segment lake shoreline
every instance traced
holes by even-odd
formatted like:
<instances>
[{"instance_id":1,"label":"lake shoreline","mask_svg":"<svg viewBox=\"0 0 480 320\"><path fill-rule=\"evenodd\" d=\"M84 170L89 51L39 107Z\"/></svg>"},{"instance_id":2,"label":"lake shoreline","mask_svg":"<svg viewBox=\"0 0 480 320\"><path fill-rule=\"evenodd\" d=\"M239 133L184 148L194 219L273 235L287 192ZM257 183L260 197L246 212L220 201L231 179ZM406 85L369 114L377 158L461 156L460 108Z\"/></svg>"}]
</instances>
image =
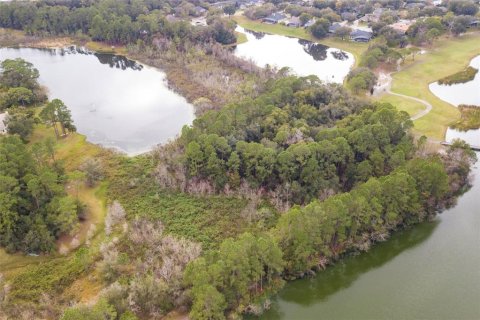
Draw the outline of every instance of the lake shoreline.
<instances>
[{"instance_id":1,"label":"lake shoreline","mask_svg":"<svg viewBox=\"0 0 480 320\"><path fill-rule=\"evenodd\" d=\"M191 86L192 72L185 65L179 62L175 63L156 57L149 57L145 52L141 52L132 46L113 46L103 42L93 41L89 41L69 36L60 37L52 36L31 36L27 35L22 31L17 30L0 28L0 48L21 48L44 49L60 49L73 46L83 47L95 53L102 54L109 54L121 56L143 65L157 69L166 74L167 87L185 98L190 103L194 106L195 114L198 114L202 112L195 103L196 99L206 98L211 101L213 109L218 109L231 102L236 101L237 95L231 99L227 99L217 92L203 88L199 81ZM254 68L249 72L245 70L250 68L232 68L234 73L256 74L260 79L265 79L264 72L259 70L262 68ZM212 65L211 59L204 63ZM224 69L230 66L223 64ZM217 62L222 66L222 61Z\"/></svg>"}]
</instances>

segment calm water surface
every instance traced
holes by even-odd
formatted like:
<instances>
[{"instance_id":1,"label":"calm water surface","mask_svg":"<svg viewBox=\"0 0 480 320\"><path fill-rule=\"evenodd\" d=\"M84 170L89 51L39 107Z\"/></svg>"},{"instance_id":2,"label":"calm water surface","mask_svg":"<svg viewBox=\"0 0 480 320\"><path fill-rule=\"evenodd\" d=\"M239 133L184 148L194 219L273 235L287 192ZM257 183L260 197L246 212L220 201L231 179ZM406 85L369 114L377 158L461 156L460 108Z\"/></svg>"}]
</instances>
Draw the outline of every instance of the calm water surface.
<instances>
[{"instance_id":1,"label":"calm water surface","mask_svg":"<svg viewBox=\"0 0 480 320\"><path fill-rule=\"evenodd\" d=\"M474 169L475 178L472 188L459 199L456 206L440 214L433 222L420 224L410 229L395 234L386 242L376 245L367 253L354 257L347 258L311 279L305 279L289 283L274 300L272 309L261 317L261 319L363 319L367 320L380 319L460 319L471 320L480 319L480 162ZM450 131L446 139L462 138L471 144L480 140L480 130L465 133Z\"/></svg>"},{"instance_id":2,"label":"calm water surface","mask_svg":"<svg viewBox=\"0 0 480 320\"><path fill-rule=\"evenodd\" d=\"M48 88L50 99L59 98L70 108L76 126L79 132L87 136L88 141L117 149L132 155L149 151L156 144L163 143L177 135L184 124L191 124L194 118L193 108L184 98L170 90L165 84L165 74L157 69L144 66L120 56L101 54L94 54L73 48L60 50L31 49L27 48L17 49L4 49L0 50L0 61L9 58L22 58L33 63L40 73L40 83Z\"/></svg>"},{"instance_id":3,"label":"calm water surface","mask_svg":"<svg viewBox=\"0 0 480 320\"><path fill-rule=\"evenodd\" d=\"M474 105L480 106L480 72L478 72L473 80L465 83L449 85L441 85L436 82L429 85L431 92L441 99L453 105L457 106L461 104ZM475 58L471 60L470 66L480 70L480 55Z\"/></svg>"},{"instance_id":4,"label":"calm water surface","mask_svg":"<svg viewBox=\"0 0 480 320\"><path fill-rule=\"evenodd\" d=\"M354 63L354 58L352 54L335 48L330 48L326 46L308 41L276 35L272 35L250 31L238 26L236 30L246 34L248 41L237 46L235 50L235 54L240 57L253 60L258 65L262 67L268 64L279 68L288 67L292 69L296 74L301 76L316 75L323 81L327 82L342 83Z\"/></svg>"}]
</instances>

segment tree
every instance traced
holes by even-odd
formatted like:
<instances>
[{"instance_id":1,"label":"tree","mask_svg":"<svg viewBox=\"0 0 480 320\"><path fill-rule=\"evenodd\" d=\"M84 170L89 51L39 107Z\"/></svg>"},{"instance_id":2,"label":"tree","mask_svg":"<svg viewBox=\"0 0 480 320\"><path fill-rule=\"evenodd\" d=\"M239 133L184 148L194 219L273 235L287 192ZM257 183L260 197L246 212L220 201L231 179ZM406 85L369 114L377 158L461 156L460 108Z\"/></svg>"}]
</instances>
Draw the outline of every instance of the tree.
<instances>
[{"instance_id":1,"label":"tree","mask_svg":"<svg viewBox=\"0 0 480 320\"><path fill-rule=\"evenodd\" d=\"M22 87L18 87L14 88L11 88L7 91L3 100L2 107L5 108L9 108L13 106L22 106L24 107L30 105L34 100L34 96L33 92L29 89Z\"/></svg>"},{"instance_id":2,"label":"tree","mask_svg":"<svg viewBox=\"0 0 480 320\"><path fill-rule=\"evenodd\" d=\"M312 15L309 14L304 12L305 13L300 14L299 18L302 26L304 25L313 18Z\"/></svg>"},{"instance_id":3,"label":"tree","mask_svg":"<svg viewBox=\"0 0 480 320\"><path fill-rule=\"evenodd\" d=\"M19 58L13 60L9 59L5 60L0 63L1 70L0 75L0 86L8 88L15 88L22 87L33 90L39 87L37 82L39 75L38 70L34 68L33 64L24 60Z\"/></svg>"},{"instance_id":4,"label":"tree","mask_svg":"<svg viewBox=\"0 0 480 320\"><path fill-rule=\"evenodd\" d=\"M48 103L41 111L39 115L45 124L45 125L50 126L54 128L55 135L58 140L59 138L59 134L57 126L58 119L57 117L55 105L51 103Z\"/></svg>"},{"instance_id":5,"label":"tree","mask_svg":"<svg viewBox=\"0 0 480 320\"><path fill-rule=\"evenodd\" d=\"M334 35L337 37L341 38L343 40L349 36L351 32L351 28L350 28L346 26L343 26L335 30Z\"/></svg>"},{"instance_id":6,"label":"tree","mask_svg":"<svg viewBox=\"0 0 480 320\"><path fill-rule=\"evenodd\" d=\"M70 110L67 107L60 99L55 99L50 102L50 104L53 105L54 110L55 108L55 113L58 121L62 130L62 131L63 136L66 136L68 132L75 132L76 128L73 124L73 119L72 119Z\"/></svg>"},{"instance_id":7,"label":"tree","mask_svg":"<svg viewBox=\"0 0 480 320\"><path fill-rule=\"evenodd\" d=\"M57 126L58 122L62 131L62 135L64 136L68 134L68 132L75 132L76 128L73 123L73 118L72 120L71 114L66 105L59 99L54 99L45 106L40 113L41 118L45 124L53 127L57 138L57 140L60 136Z\"/></svg>"},{"instance_id":8,"label":"tree","mask_svg":"<svg viewBox=\"0 0 480 320\"><path fill-rule=\"evenodd\" d=\"M23 143L18 136L7 136L0 139L0 244L10 251L39 252L49 252L54 248L56 239L62 234L69 232L76 227L78 206L76 202L66 195L64 187L61 183L64 179L44 161L35 161L31 152Z\"/></svg>"},{"instance_id":9,"label":"tree","mask_svg":"<svg viewBox=\"0 0 480 320\"><path fill-rule=\"evenodd\" d=\"M80 170L85 173L87 186L92 187L99 181L103 179L103 168L101 162L97 159L92 158L88 158L80 167Z\"/></svg>"},{"instance_id":10,"label":"tree","mask_svg":"<svg viewBox=\"0 0 480 320\"><path fill-rule=\"evenodd\" d=\"M377 77L372 71L367 68L360 67L355 69L351 70L347 76L347 84L349 88L357 94L361 91L368 91L372 90L375 85L377 81Z\"/></svg>"},{"instance_id":11,"label":"tree","mask_svg":"<svg viewBox=\"0 0 480 320\"><path fill-rule=\"evenodd\" d=\"M235 14L235 13L237 9L236 5L234 4L229 4L231 5L227 5L223 7L223 12L226 14L230 16Z\"/></svg>"},{"instance_id":12,"label":"tree","mask_svg":"<svg viewBox=\"0 0 480 320\"><path fill-rule=\"evenodd\" d=\"M27 110L23 108L13 108L15 109L10 109L8 114L5 120L6 129L9 134L18 134L25 143L33 131L33 127L35 122L33 119L34 114L33 110Z\"/></svg>"},{"instance_id":13,"label":"tree","mask_svg":"<svg viewBox=\"0 0 480 320\"><path fill-rule=\"evenodd\" d=\"M100 299L95 305L91 306L82 305L78 306L72 307L66 310L60 319L63 320L113 320L117 319L117 314L113 306L108 304L105 299Z\"/></svg>"},{"instance_id":14,"label":"tree","mask_svg":"<svg viewBox=\"0 0 480 320\"><path fill-rule=\"evenodd\" d=\"M329 25L330 27L330 22L323 18L319 18L309 29L310 33L316 38L320 39L325 37L328 33Z\"/></svg>"},{"instance_id":15,"label":"tree","mask_svg":"<svg viewBox=\"0 0 480 320\"><path fill-rule=\"evenodd\" d=\"M227 305L224 297L215 287L211 285L206 284L198 288L197 287L198 293L195 297L195 301L191 309L190 316L192 319L199 320L216 320L225 319L224 311Z\"/></svg>"}]
</instances>

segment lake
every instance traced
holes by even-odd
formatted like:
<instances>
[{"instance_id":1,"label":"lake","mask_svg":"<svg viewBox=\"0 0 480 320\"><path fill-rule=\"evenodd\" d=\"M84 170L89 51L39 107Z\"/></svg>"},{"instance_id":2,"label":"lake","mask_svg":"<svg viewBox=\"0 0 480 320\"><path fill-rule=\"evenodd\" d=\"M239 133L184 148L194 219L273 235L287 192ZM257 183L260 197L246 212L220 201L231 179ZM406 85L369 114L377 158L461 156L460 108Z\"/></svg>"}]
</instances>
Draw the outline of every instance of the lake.
<instances>
[{"instance_id":1,"label":"lake","mask_svg":"<svg viewBox=\"0 0 480 320\"><path fill-rule=\"evenodd\" d=\"M456 206L438 215L433 222L424 223L396 233L387 241L376 245L369 252L353 257L349 257L319 273L313 278L289 282L272 302L272 308L259 319L327 319L331 320L340 319L370 320L379 319L430 319L435 320L446 319L467 320L480 319L480 213L479 209L480 183L480 165L478 161L473 171L475 176L472 188L459 198ZM449 129L447 140L462 138L470 143L480 144L480 129L464 133Z\"/></svg>"},{"instance_id":2,"label":"lake","mask_svg":"<svg viewBox=\"0 0 480 320\"><path fill-rule=\"evenodd\" d=\"M145 66L121 56L92 53L80 48L71 47L63 49L0 48L0 60L16 58L22 58L34 64L40 73L40 83L48 88L49 99L60 98L71 110L78 132L85 135L88 141L110 148L114 148L130 155L134 155L150 151L153 146L165 142L179 134L183 126L191 124L194 118L194 108L181 96L171 90L167 86L164 73L155 68Z\"/></svg>"},{"instance_id":3,"label":"lake","mask_svg":"<svg viewBox=\"0 0 480 320\"><path fill-rule=\"evenodd\" d=\"M478 72L473 80L468 82L464 83L449 85L441 85L437 82L429 84L429 88L431 92L441 99L453 105L457 106L461 104L472 105L476 105L480 106L480 72ZM470 66L480 70L480 55L471 60Z\"/></svg>"},{"instance_id":4,"label":"lake","mask_svg":"<svg viewBox=\"0 0 480 320\"><path fill-rule=\"evenodd\" d=\"M320 44L305 40L277 35L273 35L250 31L237 25L236 31L246 34L248 41L244 43L237 45L235 51L235 56L253 60L258 66L263 67L266 65L275 66L279 68L288 67L295 73L301 76L316 75L321 80L325 82L342 83L345 78L354 64L354 58L352 54L335 48L331 48Z\"/></svg>"}]
</instances>

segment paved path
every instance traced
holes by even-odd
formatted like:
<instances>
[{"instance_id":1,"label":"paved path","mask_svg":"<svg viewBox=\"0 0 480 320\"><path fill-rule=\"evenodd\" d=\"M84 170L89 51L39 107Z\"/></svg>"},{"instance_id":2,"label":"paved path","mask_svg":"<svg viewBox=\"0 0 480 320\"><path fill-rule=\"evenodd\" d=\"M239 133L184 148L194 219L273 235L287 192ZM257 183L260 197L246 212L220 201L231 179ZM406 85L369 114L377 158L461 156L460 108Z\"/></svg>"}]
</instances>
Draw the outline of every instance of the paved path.
<instances>
[{"instance_id":1,"label":"paved path","mask_svg":"<svg viewBox=\"0 0 480 320\"><path fill-rule=\"evenodd\" d=\"M375 86L374 95L379 95L385 92L389 94L401 97L407 99L413 100L422 104L426 107L424 110L412 116L411 119L412 121L417 120L428 114L432 109L432 105L428 102L422 99L397 93L391 91L392 78L391 75L393 73L389 73L385 74L381 74L379 78L379 84L376 88Z\"/></svg>"}]
</instances>

